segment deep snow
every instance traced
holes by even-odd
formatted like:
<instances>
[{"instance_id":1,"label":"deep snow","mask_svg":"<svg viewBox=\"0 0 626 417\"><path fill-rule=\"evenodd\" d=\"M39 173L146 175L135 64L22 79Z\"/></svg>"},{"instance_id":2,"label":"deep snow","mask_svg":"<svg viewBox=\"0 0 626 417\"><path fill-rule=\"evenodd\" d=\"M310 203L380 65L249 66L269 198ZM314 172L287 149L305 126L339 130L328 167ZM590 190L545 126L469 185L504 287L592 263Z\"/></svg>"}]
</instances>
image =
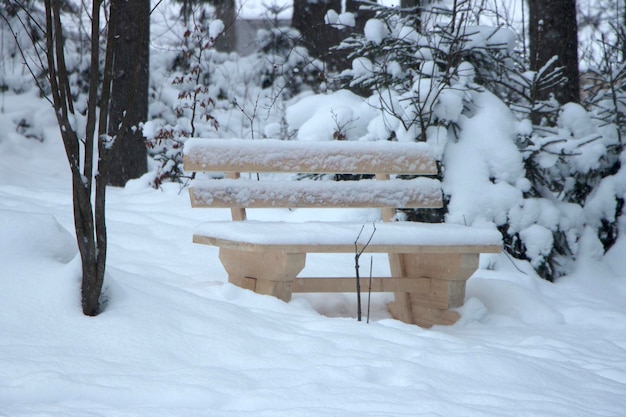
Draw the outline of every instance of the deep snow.
<instances>
[{"instance_id":1,"label":"deep snow","mask_svg":"<svg viewBox=\"0 0 626 417\"><path fill-rule=\"evenodd\" d=\"M357 322L354 295L298 295L289 304L228 285L214 248L191 244L192 231L201 221L228 219L228 210L190 209L187 191L168 183L160 190L148 189L142 181L131 182L126 188L108 190L109 254L105 312L92 319L80 314L79 271L73 234L69 171L52 113L47 104L31 94L20 96L4 93L5 112L0 113L0 416L238 416L581 416L624 416L626 412L626 238L622 240L602 259L592 239L582 239L583 254L574 273L551 284L538 279L529 265L498 254L483 257L480 270L470 279L461 320L453 326L424 329L392 320L383 308L390 295L373 296L371 323ZM312 275L345 275L354 272L352 255L312 255L304 273ZM45 139L44 143L13 133L13 121L28 115ZM311 211L278 212L298 219L311 216ZM374 257L374 269L386 269L384 255ZM359 212L357 218L372 218L372 212ZM326 216L348 216L331 210Z\"/></svg>"}]
</instances>

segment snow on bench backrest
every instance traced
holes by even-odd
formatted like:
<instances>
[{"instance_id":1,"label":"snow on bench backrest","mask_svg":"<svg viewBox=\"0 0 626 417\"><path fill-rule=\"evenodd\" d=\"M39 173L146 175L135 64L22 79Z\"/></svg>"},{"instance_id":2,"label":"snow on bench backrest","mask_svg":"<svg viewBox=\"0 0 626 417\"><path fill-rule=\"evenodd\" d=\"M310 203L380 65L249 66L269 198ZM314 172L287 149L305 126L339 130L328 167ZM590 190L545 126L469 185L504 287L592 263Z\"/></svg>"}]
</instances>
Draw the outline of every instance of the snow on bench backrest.
<instances>
[{"instance_id":1,"label":"snow on bench backrest","mask_svg":"<svg viewBox=\"0 0 626 417\"><path fill-rule=\"evenodd\" d=\"M383 174L401 174L434 175L438 173L435 159L429 145L423 143L378 141L374 142L348 141L317 142L287 141L272 139L249 140L235 139L205 139L193 138L185 143L184 156L185 170L192 172L212 171L221 172L254 172L331 173L339 174L343 173L360 174L374 173Z\"/></svg>"},{"instance_id":2,"label":"snow on bench backrest","mask_svg":"<svg viewBox=\"0 0 626 417\"><path fill-rule=\"evenodd\" d=\"M189 190L192 207L233 208L233 219L240 220L245 219L245 208L322 208L326 207L339 208L345 207L360 208L371 207L382 208L385 220L390 219L392 208L439 208L443 206L441 185L438 179L422 177L409 180L389 179L390 175L406 174L421 175L436 175L438 171L435 160L428 145L423 143L373 142L298 142L270 139L252 140L230 139L191 139L185 143L185 170L190 171L207 171L226 172L228 177L238 179L206 180L195 180ZM239 172L324 173L376 174L379 180L344 181L280 180L261 180L239 179Z\"/></svg>"},{"instance_id":3,"label":"snow on bench backrest","mask_svg":"<svg viewBox=\"0 0 626 417\"><path fill-rule=\"evenodd\" d=\"M376 207L425 208L442 208L442 198L441 185L438 180L427 178L417 178L412 180L390 180L386 181L366 180L345 182L304 180L300 181L260 181L243 179L237 180L195 180L190 191L191 207L238 208L267 208L278 207L301 208L347 207L358 208Z\"/></svg>"}]
</instances>

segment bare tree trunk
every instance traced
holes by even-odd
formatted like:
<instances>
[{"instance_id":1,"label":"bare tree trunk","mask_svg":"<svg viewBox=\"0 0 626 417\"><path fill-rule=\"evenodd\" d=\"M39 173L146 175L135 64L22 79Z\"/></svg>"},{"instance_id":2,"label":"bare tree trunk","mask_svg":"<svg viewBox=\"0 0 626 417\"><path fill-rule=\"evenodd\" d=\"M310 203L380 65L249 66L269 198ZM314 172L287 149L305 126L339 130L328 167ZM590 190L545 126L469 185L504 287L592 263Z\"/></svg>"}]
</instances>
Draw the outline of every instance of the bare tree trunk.
<instances>
[{"instance_id":1,"label":"bare tree trunk","mask_svg":"<svg viewBox=\"0 0 626 417\"><path fill-rule=\"evenodd\" d=\"M236 51L238 43L238 36L236 28L236 23L238 12L235 0L176 0L182 4L181 13L185 25L187 25L196 18L199 18L200 22L205 22L209 17L221 20L225 26L224 30L217 39L214 45L217 50L227 52ZM206 4L214 6L214 16L206 16L205 9ZM198 9L198 5L201 10L196 17L192 18L193 14L195 13L194 9ZM245 2L240 6L245 8ZM255 40L250 38L249 43Z\"/></svg>"},{"instance_id":2,"label":"bare tree trunk","mask_svg":"<svg viewBox=\"0 0 626 417\"><path fill-rule=\"evenodd\" d=\"M69 78L65 64L64 41L60 15L61 2L57 0L45 0L44 4L45 8L46 54L53 103L62 138L72 175L72 185L75 231L82 264L82 290L81 302L84 315L94 315L98 313L99 298L104 278L104 253L100 251L96 236L91 195L93 180L93 151L94 135L97 99L97 88L99 69L99 13L94 13L92 24L92 36L97 35L92 41L92 52L90 74L90 87L85 137L81 140L71 121L74 115ZM81 158L80 143L85 143L86 150ZM99 0L94 0L93 6L94 10L99 10ZM102 271L97 267L102 264Z\"/></svg>"},{"instance_id":3,"label":"bare tree trunk","mask_svg":"<svg viewBox=\"0 0 626 417\"><path fill-rule=\"evenodd\" d=\"M559 56L555 66L564 67L564 74L567 78L567 82L564 88L560 87L541 92L539 99L547 99L549 94L553 94L560 103L573 102L580 102L578 56L578 29L576 15L576 0L528 0L529 10L529 28L530 62L531 70L538 71L554 56Z\"/></svg>"},{"instance_id":4,"label":"bare tree trunk","mask_svg":"<svg viewBox=\"0 0 626 417\"><path fill-rule=\"evenodd\" d=\"M147 150L140 124L147 121L149 81L149 34L150 0L111 0L111 18L117 22L113 40L113 80L110 105L108 130L111 136L117 137L116 151L111 162L109 177L109 184L117 186L124 186L128 180L137 178L147 172ZM127 117L126 131L119 131L119 127Z\"/></svg>"},{"instance_id":5,"label":"bare tree trunk","mask_svg":"<svg viewBox=\"0 0 626 417\"><path fill-rule=\"evenodd\" d=\"M215 48L220 51L228 52L232 52L236 51L237 43L237 35L235 23L237 16L236 6L234 0L212 0L211 3L215 8L215 18L221 20L225 26L224 32L219 36L215 44ZM252 42L253 38L249 41Z\"/></svg>"},{"instance_id":6,"label":"bare tree trunk","mask_svg":"<svg viewBox=\"0 0 626 417\"><path fill-rule=\"evenodd\" d=\"M364 10L360 7L364 4L358 0L346 0L346 11L351 12L355 14L355 24L354 31L362 35L367 20L375 17L375 12L368 10Z\"/></svg>"},{"instance_id":7,"label":"bare tree trunk","mask_svg":"<svg viewBox=\"0 0 626 417\"><path fill-rule=\"evenodd\" d=\"M324 23L324 18L328 10L332 9L336 11L341 11L341 0L294 0L293 5L293 9L292 26L300 32L302 36L302 45L308 49L311 55L324 61L332 69L344 68L346 64L345 60L341 60L334 51L329 50L334 46L338 45L343 36L340 31Z\"/></svg>"},{"instance_id":8,"label":"bare tree trunk","mask_svg":"<svg viewBox=\"0 0 626 417\"><path fill-rule=\"evenodd\" d=\"M45 46L43 50L47 63L53 105L71 172L75 231L82 264L81 302L84 315L97 315L100 311L100 300L105 274L107 247L105 212L106 188L113 158L116 154L117 146L124 141L124 132L129 132L133 122L128 111L116 125L118 137L109 131L109 111L116 106L111 105L113 77L115 39L118 33L116 29L120 23L116 18L117 14L110 14L108 35L104 63L104 72L100 73L100 12L102 0L92 0L91 11L91 53L89 73L89 86L85 130L79 133L76 127L69 75L65 64L64 37L61 22L61 11L62 0L44 0L45 12ZM124 96L117 96L121 103L135 103L135 88L129 88ZM97 169L94 169L94 156L97 147L98 159ZM140 74L134 66L130 74ZM145 16L150 15L148 6ZM101 103L99 115L96 110ZM142 77L147 79L145 72Z\"/></svg>"},{"instance_id":9,"label":"bare tree trunk","mask_svg":"<svg viewBox=\"0 0 626 417\"><path fill-rule=\"evenodd\" d=\"M421 15L422 7L428 0L401 0L400 5L401 9L405 10L409 10L414 9L415 11L411 13L414 15L415 23L415 27L417 31L421 31L421 23L422 17ZM404 16L408 16L410 12L406 11L402 13Z\"/></svg>"}]
</instances>

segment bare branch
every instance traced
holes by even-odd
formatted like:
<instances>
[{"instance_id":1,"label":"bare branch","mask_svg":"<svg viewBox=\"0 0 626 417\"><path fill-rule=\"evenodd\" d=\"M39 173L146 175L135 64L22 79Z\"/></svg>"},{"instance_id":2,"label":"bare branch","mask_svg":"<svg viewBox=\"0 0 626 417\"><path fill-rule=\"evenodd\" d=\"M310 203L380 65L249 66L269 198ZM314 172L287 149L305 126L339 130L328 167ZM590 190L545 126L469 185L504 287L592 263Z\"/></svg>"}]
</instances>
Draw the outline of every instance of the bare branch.
<instances>
[{"instance_id":1,"label":"bare branch","mask_svg":"<svg viewBox=\"0 0 626 417\"><path fill-rule=\"evenodd\" d=\"M365 225L363 225L355 241L355 268L356 282L357 304L357 320L362 322L361 296L360 279L360 275L359 268L360 270L359 261L360 257L364 252L371 242L376 231L376 227L373 222L373 230L368 240L363 247L359 250L358 246L358 242L362 233L364 229Z\"/></svg>"},{"instance_id":2,"label":"bare branch","mask_svg":"<svg viewBox=\"0 0 626 417\"><path fill-rule=\"evenodd\" d=\"M43 97L51 104L53 104L53 102L45 93L43 86L40 82L31 65L25 51L22 47L21 43L18 38L15 30L13 29L12 24L8 18L4 14L0 13L0 17L8 26L20 54L23 59L23 63L31 75L38 89ZM24 28L26 28L23 21L20 18L20 22ZM33 42L33 46L36 48L34 41L31 36L31 42ZM40 61L41 63L41 59L38 54L36 54Z\"/></svg>"},{"instance_id":3,"label":"bare branch","mask_svg":"<svg viewBox=\"0 0 626 417\"><path fill-rule=\"evenodd\" d=\"M368 300L367 315L367 319L366 323L369 323L370 317L371 296L372 288L372 283L373 263L373 256L371 256L370 259L370 264L368 292Z\"/></svg>"}]
</instances>

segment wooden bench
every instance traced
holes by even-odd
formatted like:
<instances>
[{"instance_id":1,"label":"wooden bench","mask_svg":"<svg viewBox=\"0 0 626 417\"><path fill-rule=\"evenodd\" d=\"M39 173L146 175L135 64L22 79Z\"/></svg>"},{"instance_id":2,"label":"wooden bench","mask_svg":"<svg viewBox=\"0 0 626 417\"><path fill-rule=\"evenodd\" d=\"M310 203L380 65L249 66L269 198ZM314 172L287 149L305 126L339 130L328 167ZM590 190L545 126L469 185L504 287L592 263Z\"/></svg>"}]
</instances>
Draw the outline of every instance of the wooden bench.
<instances>
[{"instance_id":1,"label":"wooden bench","mask_svg":"<svg viewBox=\"0 0 626 417\"><path fill-rule=\"evenodd\" d=\"M195 179L189 189L192 207L231 208L232 221L215 221L200 225L194 233L193 242L219 247L219 256L231 283L261 294L270 294L288 302L294 292L355 292L355 277L297 278L305 263L307 253L354 253L365 248L365 253L388 253L392 277L373 277L371 291L395 293L395 301L389 305L391 314L402 321L428 327L434 324L453 324L460 315L451 309L462 306L465 295L465 281L478 269L479 253L498 253L501 248L501 236L496 230L471 228L459 225L392 221L397 208L438 208L442 206L441 183L427 176L437 176L436 162L426 143L372 142L304 142L267 139L257 140L190 139L185 144L184 167L187 172L216 172L225 174L225 179ZM316 221L301 223L247 220L246 209L253 208L351 208L380 207L382 221L371 224L360 222L328 222ZM375 179L355 181L294 180L295 176L302 173L325 174L375 174ZM397 179L400 174L420 177L412 179ZM255 173L242 179L239 173Z\"/></svg>"}]
</instances>

